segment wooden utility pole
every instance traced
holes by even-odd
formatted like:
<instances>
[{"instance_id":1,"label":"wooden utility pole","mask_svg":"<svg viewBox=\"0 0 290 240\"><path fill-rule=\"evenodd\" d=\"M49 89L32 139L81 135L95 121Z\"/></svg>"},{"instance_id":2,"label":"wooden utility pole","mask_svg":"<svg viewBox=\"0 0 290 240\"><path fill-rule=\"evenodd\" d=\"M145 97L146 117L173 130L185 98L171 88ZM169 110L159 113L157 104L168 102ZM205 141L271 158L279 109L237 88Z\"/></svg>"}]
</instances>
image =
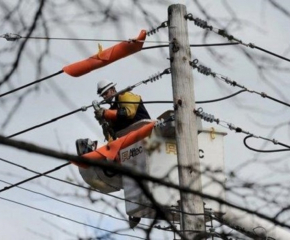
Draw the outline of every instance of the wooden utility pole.
<instances>
[{"instance_id":1,"label":"wooden utility pole","mask_svg":"<svg viewBox=\"0 0 290 240\"><path fill-rule=\"evenodd\" d=\"M175 106L175 126L177 150L177 154L179 169L179 182L180 186L189 188L201 192L202 187L201 182L199 156L197 136L197 127L195 114L193 112L195 107L194 86L192 70L189 64L191 57L190 45L189 44L187 22L184 16L187 14L185 5L175 4L168 7L168 20L170 49L170 57L172 77L173 94L173 98ZM190 239L199 234L195 231L205 231L204 215L192 215L195 214L203 214L204 210L202 198L196 195L181 193L180 206L182 212L180 221L183 234ZM183 167L191 166L192 170Z\"/></svg>"}]
</instances>

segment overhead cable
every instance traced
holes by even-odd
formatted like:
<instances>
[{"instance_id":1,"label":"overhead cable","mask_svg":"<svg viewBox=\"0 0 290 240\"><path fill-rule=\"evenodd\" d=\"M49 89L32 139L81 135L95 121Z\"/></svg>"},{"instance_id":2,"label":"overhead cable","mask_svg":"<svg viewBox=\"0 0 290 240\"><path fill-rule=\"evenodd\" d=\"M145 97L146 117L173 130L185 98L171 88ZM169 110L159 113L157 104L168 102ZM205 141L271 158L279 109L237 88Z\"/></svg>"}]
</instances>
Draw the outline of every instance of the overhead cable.
<instances>
[{"instance_id":1,"label":"overhead cable","mask_svg":"<svg viewBox=\"0 0 290 240\"><path fill-rule=\"evenodd\" d=\"M202 104L216 102L231 98L241 93L246 92L246 90L241 90L237 92L222 98L207 100L201 101L197 101L194 103L198 104ZM142 101L143 104L172 104L175 102L173 101L160 100L156 100L154 101ZM118 103L127 103L136 104L140 104L140 102L122 101L118 101ZM112 101L109 103L117 103L116 101Z\"/></svg>"},{"instance_id":2,"label":"overhead cable","mask_svg":"<svg viewBox=\"0 0 290 240\"><path fill-rule=\"evenodd\" d=\"M119 91L108 99L102 101L98 104L103 104L107 103L116 96L121 94L127 91L130 91L136 87L141 85L142 84L146 84L149 82L154 82L162 78L162 75L171 73L170 68L168 68L163 71L163 72L152 75L152 76L145 80L143 80L133 85L127 87ZM60 119L71 115L81 111L85 111L89 108L93 106L92 104L90 105L81 107L81 108L75 110L52 119L50 120L34 126L18 132L11 135L7 136L7 138L10 138L21 134L35 129L51 123L56 121Z\"/></svg>"},{"instance_id":3,"label":"overhead cable","mask_svg":"<svg viewBox=\"0 0 290 240\"><path fill-rule=\"evenodd\" d=\"M258 92L254 90L251 90L242 85L235 81L230 79L230 78L214 72L209 68L202 65L198 65L198 59L196 59L194 60L189 62L193 69L197 69L199 73L209 76L209 75L222 81L232 86L233 87L238 87L250 93L254 93L259 95L264 98L267 98L274 101L284 105L288 107L290 107L290 104L270 96L267 94L263 92Z\"/></svg>"},{"instance_id":4,"label":"overhead cable","mask_svg":"<svg viewBox=\"0 0 290 240\"><path fill-rule=\"evenodd\" d=\"M146 84L150 82L152 83L160 79L161 79L164 74L169 74L171 73L171 69L169 67L162 72L160 73L159 71L158 73L151 76L145 80L140 81L137 83L133 85L127 87L119 91L110 97L110 98L102 100L103 101L99 102L99 105L108 103L117 96L124 93L128 91L132 91L135 88L143 84Z\"/></svg>"},{"instance_id":5,"label":"overhead cable","mask_svg":"<svg viewBox=\"0 0 290 240\"><path fill-rule=\"evenodd\" d=\"M257 46L255 44L251 43L245 43L241 40L237 38L232 35L228 34L226 30L215 28L209 25L208 24L206 21L198 18L194 18L192 14L188 14L184 16L186 20L194 21L195 25L201 28L209 30L223 37L228 39L228 41L232 41L244 46L259 50L276 57L284 60L290 62L290 59L289 59L277 54L270 51Z\"/></svg>"},{"instance_id":6,"label":"overhead cable","mask_svg":"<svg viewBox=\"0 0 290 240\"><path fill-rule=\"evenodd\" d=\"M248 213L253 214L261 218L271 221L278 226L290 228L290 226L278 220L256 211L253 211L248 209L226 201L208 194L199 192L194 190L187 187L181 186L165 181L161 178L157 178L149 175L143 172L138 171L134 171L130 168L125 166L120 166L112 162L100 161L95 161L71 154L63 153L51 150L51 149L36 146L36 145L21 141L11 140L4 137L0 135L0 144L16 148L51 157L61 160L65 160L69 159L75 163L79 163L86 164L90 166L96 166L101 168L105 168L110 171L119 171L119 173L127 176L134 179L142 179L142 181L149 181L153 183L157 183L170 188L190 194L200 195L201 197L216 201L222 204L244 211ZM192 215L204 215L197 213L198 214L187 213L185 214ZM180 210L175 210L173 211L180 212Z\"/></svg>"},{"instance_id":7,"label":"overhead cable","mask_svg":"<svg viewBox=\"0 0 290 240\"><path fill-rule=\"evenodd\" d=\"M221 46L225 46L238 45L238 43L211 43L207 44L190 44L190 47L208 47ZM159 48L169 47L171 45L158 45L154 46L144 47L140 50L146 50L150 49Z\"/></svg>"},{"instance_id":8,"label":"overhead cable","mask_svg":"<svg viewBox=\"0 0 290 240\"><path fill-rule=\"evenodd\" d=\"M83 185L76 184L70 181L63 180L58 178L47 175L42 176L56 181L57 181L70 185L81 188L87 190L99 193L100 194L108 196L116 199L119 200L132 203L135 204L145 207L149 208L153 208L152 205L147 204L134 201L120 197L117 196L109 193L105 193L98 190L94 188L82 186ZM16 166L25 170L36 174L40 174L39 172L32 170L26 167L19 164L17 164L6 159L4 159L0 157L0 161ZM185 214L190 215L204 215L202 214L195 214L189 213L176 209L169 209L173 212L176 212ZM163 124L164 123L171 121L173 119L174 121L174 116L171 117L165 120L163 120ZM161 124L161 120L158 127L162 127ZM153 227L159 229L160 229L160 227L156 226ZM163 231L164 229L161 228Z\"/></svg>"},{"instance_id":9,"label":"overhead cable","mask_svg":"<svg viewBox=\"0 0 290 240\"><path fill-rule=\"evenodd\" d=\"M169 43L169 41L152 41L144 40L126 39L128 40L122 39L97 39L79 38L66 38L48 37L29 37L21 36L17 34L11 33L8 33L1 35L0 38L4 38L8 41L15 41L23 38L24 39L44 40L53 40L72 41L84 41L103 42L137 42L156 43Z\"/></svg>"},{"instance_id":10,"label":"overhead cable","mask_svg":"<svg viewBox=\"0 0 290 240\"><path fill-rule=\"evenodd\" d=\"M5 33L7 34L0 35L0 38L3 38L7 40L8 41L16 41L20 39L26 39L45 40L60 40L79 41L87 41L110 42L137 42L156 43L169 43L169 41L154 41L142 40L130 39L126 40L118 39L98 39L78 38L67 38L47 37L35 37L31 36L27 37L28 36L22 36L18 34L12 33ZM151 36L155 34L162 28L168 27L168 21L164 21L158 27L151 29L153 30L146 31L146 35L149 36Z\"/></svg>"},{"instance_id":11,"label":"overhead cable","mask_svg":"<svg viewBox=\"0 0 290 240\"><path fill-rule=\"evenodd\" d=\"M128 222L130 221L122 218L120 218L116 217L110 214L98 211L79 205L69 202L61 200L57 198L52 197L42 193L28 189L23 187L17 186L17 188L39 195L43 196L43 197L51 199L58 202L78 208L92 212L96 213L112 218L121 221ZM11 185L13 185L14 184L1 180L0 181L0 182ZM137 225L140 225L148 227L150 226L145 224L140 223ZM158 227L157 229L163 230L163 229Z\"/></svg>"},{"instance_id":12,"label":"overhead cable","mask_svg":"<svg viewBox=\"0 0 290 240\"><path fill-rule=\"evenodd\" d=\"M3 187L5 188L0 189L0 192L3 192L20 185L22 184L30 181L43 176L56 171L72 163L69 162L64 164L63 164L55 168L50 170L43 173L41 173L32 177L28 178L17 183L13 184L9 186Z\"/></svg>"},{"instance_id":13,"label":"overhead cable","mask_svg":"<svg viewBox=\"0 0 290 240\"><path fill-rule=\"evenodd\" d=\"M84 226L93 228L99 230L111 233L112 234L122 236L135 238L140 239L146 239L140 237L128 234L117 233L116 231L112 231L105 229L101 228L88 224L75 220L71 218L66 217L62 215L58 214L45 210L38 208L25 204L9 199L1 197L0 198L0 199L6 201L19 205L32 209L38 211L51 215L56 217L70 221Z\"/></svg>"},{"instance_id":14,"label":"overhead cable","mask_svg":"<svg viewBox=\"0 0 290 240\"><path fill-rule=\"evenodd\" d=\"M243 133L247 135L247 137L245 137L244 142L245 146L251 150L257 151L260 152L266 152L270 153L271 152L275 152L290 151L290 146L280 142L275 139L271 139L264 137L256 135L250 132L239 127L236 127L234 124L223 121L218 118L215 118L214 115L204 112L202 108L198 108L197 110L194 110L194 113L203 120L211 123L214 122L224 127L227 127L228 129L233 130L237 133ZM279 145L284 147L287 149L266 150L268 151L258 150L250 147L246 144L246 140L249 138L253 138L262 139L269 142L273 143L275 145ZM220 123L222 122L226 124L226 126Z\"/></svg>"},{"instance_id":15,"label":"overhead cable","mask_svg":"<svg viewBox=\"0 0 290 240\"><path fill-rule=\"evenodd\" d=\"M0 94L0 98L7 95L17 91L25 88L32 85L43 81L49 79L62 73L63 73L63 70L61 70L55 73L45 77L29 83L20 87L14 89L9 91L2 94Z\"/></svg>"},{"instance_id":16,"label":"overhead cable","mask_svg":"<svg viewBox=\"0 0 290 240\"><path fill-rule=\"evenodd\" d=\"M7 136L7 138L11 138L13 137L21 134L32 130L46 125L56 121L63 118L71 115L81 111L85 111L89 108L93 106L91 105L87 106L84 106L78 109L62 115L45 122L42 123L26 129L18 132L11 135Z\"/></svg>"},{"instance_id":17,"label":"overhead cable","mask_svg":"<svg viewBox=\"0 0 290 240\"><path fill-rule=\"evenodd\" d=\"M94 39L74 38L65 38L45 37L23 37L17 34L10 33L6 33L6 34L0 36L0 38L4 38L8 41L15 41L19 39L24 38L42 40L56 40L77 41L92 41L97 42L95 41L102 42L129 42L133 41L138 42L153 43L171 43L168 41L156 41L138 40L130 39L126 40L116 39ZM204 47L219 46L236 45L240 43L210 43L208 44L190 44L190 47ZM168 44L166 45L159 45L147 47L144 47L140 50L143 50L157 48L169 47L169 45ZM152 35L151 33L152 29L149 35L149 32L147 32L147 36Z\"/></svg>"}]
</instances>

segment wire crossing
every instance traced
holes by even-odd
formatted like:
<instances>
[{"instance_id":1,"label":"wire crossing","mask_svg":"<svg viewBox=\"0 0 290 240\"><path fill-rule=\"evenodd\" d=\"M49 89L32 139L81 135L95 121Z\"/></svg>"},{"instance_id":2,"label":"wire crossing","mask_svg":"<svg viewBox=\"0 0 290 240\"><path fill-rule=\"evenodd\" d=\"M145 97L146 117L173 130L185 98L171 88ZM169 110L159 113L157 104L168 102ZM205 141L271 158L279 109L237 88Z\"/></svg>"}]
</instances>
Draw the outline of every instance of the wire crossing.
<instances>
[{"instance_id":1,"label":"wire crossing","mask_svg":"<svg viewBox=\"0 0 290 240\"><path fill-rule=\"evenodd\" d=\"M232 86L233 87L238 87L250 93L254 93L259 95L264 98L267 98L271 100L284 105L288 107L290 107L290 104L270 96L263 92L258 92L254 90L251 90L242 85L241 86L238 82L234 81L227 77L217 73L213 72L212 71L211 69L202 65L197 65L198 61L198 59L196 59L188 63L192 66L193 69L197 69L199 73L209 76L209 75L222 81Z\"/></svg>"},{"instance_id":2,"label":"wire crossing","mask_svg":"<svg viewBox=\"0 0 290 240\"><path fill-rule=\"evenodd\" d=\"M13 93L19 90L23 89L27 87L43 81L49 79L62 73L63 73L63 70L60 71L45 77L29 83L27 84L12 90L4 93L2 94L0 94L0 98L12 93Z\"/></svg>"},{"instance_id":3,"label":"wire crossing","mask_svg":"<svg viewBox=\"0 0 290 240\"><path fill-rule=\"evenodd\" d=\"M198 18L194 18L192 14L191 13L184 16L186 20L194 21L195 25L201 28L210 30L211 31L223 37L228 39L228 41L233 41L241 45L255 49L257 49L261 51L276 57L284 60L290 62L290 59L287 58L277 54L270 51L257 46L255 44L251 43L246 44L241 40L227 33L226 30L219 29L214 27L210 25L208 25L207 21Z\"/></svg>"},{"instance_id":4,"label":"wire crossing","mask_svg":"<svg viewBox=\"0 0 290 240\"><path fill-rule=\"evenodd\" d=\"M194 113L203 120L209 122L214 122L224 127L226 127L231 130L233 130L237 133L243 133L247 135L249 135L248 136L244 138L244 142L245 146L251 150L259 152L266 152L268 153L273 152L277 152L290 151L290 146L280 142L275 139L271 139L256 135L250 132L239 127L236 127L234 124L223 121L218 118L215 118L214 115L204 112L202 108L198 108L197 110L194 110ZM246 142L248 138L253 138L262 139L266 141L268 141L274 144L275 145L279 145L284 147L288 149L263 150L260 150L249 147L250 146L246 144ZM226 125L227 126L222 125L221 122L225 123Z\"/></svg>"}]
</instances>

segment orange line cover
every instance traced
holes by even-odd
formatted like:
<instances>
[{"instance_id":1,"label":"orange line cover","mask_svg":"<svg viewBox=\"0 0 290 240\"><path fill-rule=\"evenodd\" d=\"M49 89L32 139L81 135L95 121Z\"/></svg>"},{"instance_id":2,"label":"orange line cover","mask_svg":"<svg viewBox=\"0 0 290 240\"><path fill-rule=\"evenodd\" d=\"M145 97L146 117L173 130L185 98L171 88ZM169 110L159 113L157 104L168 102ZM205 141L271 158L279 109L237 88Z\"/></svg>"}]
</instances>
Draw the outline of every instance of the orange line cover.
<instances>
[{"instance_id":1,"label":"orange line cover","mask_svg":"<svg viewBox=\"0 0 290 240\"><path fill-rule=\"evenodd\" d=\"M118 155L120 150L129 146L149 136L151 133L154 126L155 122L151 122L134 131L133 131L122 137L103 146L92 152L83 155L81 156L91 160L97 160L95 161L107 159L114 160ZM73 163L81 167L86 168L88 167L84 164L78 163Z\"/></svg>"},{"instance_id":2,"label":"orange line cover","mask_svg":"<svg viewBox=\"0 0 290 240\"><path fill-rule=\"evenodd\" d=\"M74 77L78 77L90 72L91 71L100 68L120 59L128 56L137 52L141 50L144 42L132 41L130 42L124 41L100 52L97 54L92 56L87 59L78 62L65 66L62 70L69 75ZM146 31L142 29L139 35L135 40L145 40L146 36Z\"/></svg>"}]
</instances>

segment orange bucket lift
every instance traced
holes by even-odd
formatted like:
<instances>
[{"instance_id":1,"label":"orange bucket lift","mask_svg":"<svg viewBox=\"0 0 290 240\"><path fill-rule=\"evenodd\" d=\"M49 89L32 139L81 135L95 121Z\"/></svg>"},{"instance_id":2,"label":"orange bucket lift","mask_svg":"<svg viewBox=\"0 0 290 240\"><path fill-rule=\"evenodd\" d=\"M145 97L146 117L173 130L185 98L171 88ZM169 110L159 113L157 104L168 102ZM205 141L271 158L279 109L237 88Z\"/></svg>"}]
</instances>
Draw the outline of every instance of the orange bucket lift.
<instances>
[{"instance_id":1,"label":"orange bucket lift","mask_svg":"<svg viewBox=\"0 0 290 240\"><path fill-rule=\"evenodd\" d=\"M99 161L112 160L120 164L154 177L159 178L174 184L179 185L175 134L175 126L174 122L167 123L162 127L154 127L156 121L148 120L142 120L117 133L118 139L109 144L109 151L106 145L81 156ZM123 189L126 202L126 211L128 215L138 218L154 218L156 213L149 199L143 193L136 181L120 174L104 172L101 168L97 167L79 166L79 171L85 182L104 193L114 192ZM225 183L223 141L223 137L227 134L210 129L202 129L200 120L198 117L199 126L198 140L200 153L201 173L206 169L211 169L213 173L208 171L202 175L203 192L210 195L218 197L225 200L225 192L222 183ZM171 212L168 217L173 220L179 220L179 212L172 213L172 209L179 209L178 204L180 197L179 191L175 189L170 189L161 185L155 184L149 182L145 184L147 188L161 206ZM205 208L211 208L215 212L223 213L226 210L216 202L205 199ZM157 119L166 119L172 115L174 111L166 111Z\"/></svg>"}]
</instances>

